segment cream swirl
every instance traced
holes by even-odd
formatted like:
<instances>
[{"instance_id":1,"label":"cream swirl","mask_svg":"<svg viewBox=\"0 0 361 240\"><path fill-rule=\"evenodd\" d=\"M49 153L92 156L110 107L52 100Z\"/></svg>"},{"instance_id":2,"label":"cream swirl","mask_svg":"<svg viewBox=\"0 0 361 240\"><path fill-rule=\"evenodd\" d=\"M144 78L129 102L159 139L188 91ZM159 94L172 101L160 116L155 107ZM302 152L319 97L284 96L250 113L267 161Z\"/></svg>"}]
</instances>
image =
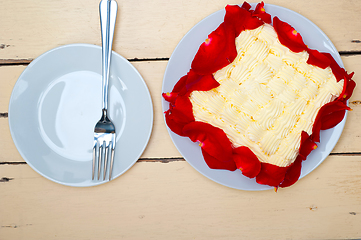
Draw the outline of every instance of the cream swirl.
<instances>
[{"instance_id":1,"label":"cream swirl","mask_svg":"<svg viewBox=\"0 0 361 240\"><path fill-rule=\"evenodd\" d=\"M271 46L275 42L277 38L277 34L274 29L270 24L264 24L259 34L258 35L258 39L259 39L265 43L266 45Z\"/></svg>"},{"instance_id":2,"label":"cream swirl","mask_svg":"<svg viewBox=\"0 0 361 240\"><path fill-rule=\"evenodd\" d=\"M240 53L245 53L250 46L251 45L255 42L256 38L253 34L252 31L242 31L238 37L237 37L235 41L236 45L237 52ZM243 54L239 54L237 55L241 55Z\"/></svg>"},{"instance_id":3,"label":"cream swirl","mask_svg":"<svg viewBox=\"0 0 361 240\"><path fill-rule=\"evenodd\" d=\"M284 104L279 100L275 100L273 101L272 101L267 105L263 108L259 109L253 118L256 122L257 121L264 130L270 129L273 125L275 119L279 117L283 111L284 107Z\"/></svg>"},{"instance_id":4,"label":"cream swirl","mask_svg":"<svg viewBox=\"0 0 361 240\"><path fill-rule=\"evenodd\" d=\"M250 77L251 77L256 81L259 83L266 84L273 75L270 68L268 67L266 63L262 62L258 64L257 65L253 70Z\"/></svg>"},{"instance_id":5,"label":"cream swirl","mask_svg":"<svg viewBox=\"0 0 361 240\"><path fill-rule=\"evenodd\" d=\"M278 72L282 67L284 63L282 60L282 58L273 54L270 54L265 58L264 63L266 63L268 65L274 74L278 73Z\"/></svg>"},{"instance_id":6,"label":"cream swirl","mask_svg":"<svg viewBox=\"0 0 361 240\"><path fill-rule=\"evenodd\" d=\"M252 141L256 143L258 143L258 142L265 133L264 129L256 122L252 122L247 129L245 135Z\"/></svg>"},{"instance_id":7,"label":"cream swirl","mask_svg":"<svg viewBox=\"0 0 361 240\"><path fill-rule=\"evenodd\" d=\"M230 75L230 77L231 79L239 84L243 83L245 81L251 77L251 73L246 66L240 65L236 65ZM217 79L221 78L220 77L216 78L216 76L214 77Z\"/></svg>"}]
</instances>

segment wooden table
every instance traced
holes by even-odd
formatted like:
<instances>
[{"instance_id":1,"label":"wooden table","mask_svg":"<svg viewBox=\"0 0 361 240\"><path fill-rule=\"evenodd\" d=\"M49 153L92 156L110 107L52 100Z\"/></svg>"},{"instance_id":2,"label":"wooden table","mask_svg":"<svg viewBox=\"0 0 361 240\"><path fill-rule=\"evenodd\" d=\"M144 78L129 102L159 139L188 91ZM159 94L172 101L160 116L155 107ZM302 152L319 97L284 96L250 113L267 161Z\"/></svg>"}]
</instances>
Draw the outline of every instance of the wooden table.
<instances>
[{"instance_id":1,"label":"wooden table","mask_svg":"<svg viewBox=\"0 0 361 240\"><path fill-rule=\"evenodd\" d=\"M220 239L338 239L361 238L361 148L360 144L361 90L357 87L350 101L350 112L341 138L329 157L315 170L290 188L257 192L237 190L223 186L203 176L189 165L178 152L169 137L163 119L161 105L161 88L164 72L170 56L179 41L198 21L229 4L243 3L222 0L174 1L155 0L151 1L118 1L119 7L113 50L130 60L141 74L149 88L154 106L154 125L149 144L137 163L121 177L101 186L85 188L67 187L45 179L28 166L17 151L10 135L7 113L10 95L17 78L30 62L39 55L55 47L72 43L87 43L100 45L100 31L98 9L98 0L54 1L17 0L13 1L1 1L0 8L0 232L0 239ZM355 71L354 81L360 85L361 53L361 2L356 0L311 0L299 1L271 0L266 2L279 5L300 13L320 27L332 41L340 53L346 69L350 72Z\"/></svg>"}]
</instances>

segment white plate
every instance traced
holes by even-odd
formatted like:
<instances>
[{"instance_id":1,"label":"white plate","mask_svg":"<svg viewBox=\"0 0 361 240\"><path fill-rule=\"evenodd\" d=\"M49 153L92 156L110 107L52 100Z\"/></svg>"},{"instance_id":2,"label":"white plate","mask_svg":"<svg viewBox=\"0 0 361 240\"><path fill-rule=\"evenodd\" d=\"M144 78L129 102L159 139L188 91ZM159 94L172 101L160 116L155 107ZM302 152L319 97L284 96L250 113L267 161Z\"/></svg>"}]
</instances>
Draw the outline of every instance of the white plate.
<instances>
[{"instance_id":1,"label":"white plate","mask_svg":"<svg viewBox=\"0 0 361 240\"><path fill-rule=\"evenodd\" d=\"M216 29L223 20L226 11L222 9L205 18L193 27L183 38L179 43L172 54L166 69L163 81L162 92L170 92L177 81L189 71L193 59L199 47L211 32ZM226 186L237 189L246 190L262 190L271 189L271 187L256 183L255 179L250 179L243 176L239 170L233 172L225 170L215 170L208 167L203 159L199 146L191 141L187 138L178 136L168 129L168 131L175 145L186 161L202 174L212 180ZM277 16L282 20L291 24L302 36L305 43L312 49L316 49L322 52L329 52L343 68L343 64L337 50L327 36L314 24L309 20L297 13L288 9L276 5L265 4L265 9L272 17ZM311 153L303 164L301 174L302 178L313 170L327 157L334 147L338 140L342 132L345 122L346 117L334 128L321 132L321 142L316 150ZM168 110L170 104L163 99L162 106L164 111ZM251 4L253 10L257 4Z\"/></svg>"},{"instance_id":2,"label":"white plate","mask_svg":"<svg viewBox=\"0 0 361 240\"><path fill-rule=\"evenodd\" d=\"M18 150L26 162L36 171L43 176L53 181L64 185L81 187L98 185L108 181L91 181L92 163L92 150L94 126L101 116L101 47L87 44L70 44L53 49L43 54L30 63L20 76L15 85L10 99L9 110L9 122L11 135ZM153 124L153 110L151 98L147 87L141 76L133 66L124 58L113 51L111 63L109 86L109 102L108 106L110 117L115 124L117 137L113 173L113 179L118 177L126 171L138 160L145 148L150 137Z\"/></svg>"}]
</instances>

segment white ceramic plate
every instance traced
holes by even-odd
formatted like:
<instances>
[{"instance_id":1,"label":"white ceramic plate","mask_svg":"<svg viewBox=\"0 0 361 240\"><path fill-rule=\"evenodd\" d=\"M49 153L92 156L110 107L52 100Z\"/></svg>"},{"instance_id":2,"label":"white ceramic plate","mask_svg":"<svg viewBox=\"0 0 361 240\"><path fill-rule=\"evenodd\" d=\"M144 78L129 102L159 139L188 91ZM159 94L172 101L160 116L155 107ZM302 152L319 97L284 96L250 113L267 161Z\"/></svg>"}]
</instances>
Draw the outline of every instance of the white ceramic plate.
<instances>
[{"instance_id":1,"label":"white ceramic plate","mask_svg":"<svg viewBox=\"0 0 361 240\"><path fill-rule=\"evenodd\" d=\"M15 85L10 99L9 110L9 119L10 131L15 144L22 157L32 168L43 176L55 182L66 185L82 187L98 185L108 181L91 180L92 164L92 150L94 126L101 116L101 47L87 44L70 44L53 49L43 54L30 63L20 76ZM150 137L153 124L153 110L151 98L147 87L141 76L133 66L124 58L113 51L111 62L109 86L109 102L108 106L110 117L115 124L117 137L113 173L113 179L119 176L129 169L140 157L146 146Z\"/></svg>"},{"instance_id":2,"label":"white ceramic plate","mask_svg":"<svg viewBox=\"0 0 361 240\"><path fill-rule=\"evenodd\" d=\"M201 21L192 28L183 38L179 43L172 54L166 69L163 81L162 92L170 92L177 81L189 71L193 59L199 47L211 32L216 29L223 20L226 11L223 9L212 14ZM191 141L187 138L178 136L168 129L168 131L176 147L186 160L190 164L203 175L216 182L229 187L244 190L262 190L271 189L271 187L263 185L257 184L255 180L243 176L239 170L233 172L225 170L215 170L208 167L203 159L199 146ZM309 20L297 13L288 9L276 5L265 4L265 9L272 17L276 16L292 25L302 36L305 43L312 49L316 49L322 52L329 52L343 68L343 64L337 50L327 36L314 24ZM309 155L307 160L303 162L301 177L303 177L313 170L327 157L334 147L338 140L342 132L345 122L346 117L334 128L321 132L321 142L316 150ZM164 111L168 110L170 104L163 99L162 106ZM257 4L251 4L253 10Z\"/></svg>"}]
</instances>

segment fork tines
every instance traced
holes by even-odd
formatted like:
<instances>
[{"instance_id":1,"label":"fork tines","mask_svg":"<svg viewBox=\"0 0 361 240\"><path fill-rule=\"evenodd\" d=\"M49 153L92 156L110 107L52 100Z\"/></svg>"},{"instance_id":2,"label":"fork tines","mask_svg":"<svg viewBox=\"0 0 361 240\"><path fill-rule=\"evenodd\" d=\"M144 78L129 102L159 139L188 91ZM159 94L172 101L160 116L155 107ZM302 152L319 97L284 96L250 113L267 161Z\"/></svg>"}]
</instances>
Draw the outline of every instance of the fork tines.
<instances>
[{"instance_id":1,"label":"fork tines","mask_svg":"<svg viewBox=\"0 0 361 240\"><path fill-rule=\"evenodd\" d=\"M94 137L93 155L92 174L92 179L94 180L96 174L98 181L100 178L102 169L103 169L103 180L105 180L107 172L108 172L109 177L109 181L111 180L113 167L114 158L115 140L114 138L115 134L111 133L96 133ZM102 168L102 163L103 163L103 167ZM97 167L97 172L96 169L96 165ZM109 167L109 171L107 171L108 169Z\"/></svg>"}]
</instances>

